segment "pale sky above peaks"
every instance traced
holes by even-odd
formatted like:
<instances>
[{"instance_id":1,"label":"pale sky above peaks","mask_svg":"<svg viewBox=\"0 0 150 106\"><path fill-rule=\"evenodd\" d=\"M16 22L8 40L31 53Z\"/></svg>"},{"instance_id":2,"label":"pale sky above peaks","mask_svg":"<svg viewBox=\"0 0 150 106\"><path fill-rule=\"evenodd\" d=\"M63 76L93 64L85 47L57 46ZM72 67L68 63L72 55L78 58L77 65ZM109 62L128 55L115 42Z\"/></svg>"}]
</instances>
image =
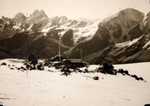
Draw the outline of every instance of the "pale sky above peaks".
<instances>
[{"instance_id":1,"label":"pale sky above peaks","mask_svg":"<svg viewBox=\"0 0 150 106\"><path fill-rule=\"evenodd\" d=\"M33 13L33 11L37 9L40 10L44 10L48 17L61 16L67 16L67 17L72 19L81 18L94 18L92 19L99 18L104 18L106 17L112 12L119 9L128 8L128 7L137 9L142 12L147 13L150 11L150 0L0 0L0 15L12 18L19 12L21 12L25 14L26 15Z\"/></svg>"}]
</instances>

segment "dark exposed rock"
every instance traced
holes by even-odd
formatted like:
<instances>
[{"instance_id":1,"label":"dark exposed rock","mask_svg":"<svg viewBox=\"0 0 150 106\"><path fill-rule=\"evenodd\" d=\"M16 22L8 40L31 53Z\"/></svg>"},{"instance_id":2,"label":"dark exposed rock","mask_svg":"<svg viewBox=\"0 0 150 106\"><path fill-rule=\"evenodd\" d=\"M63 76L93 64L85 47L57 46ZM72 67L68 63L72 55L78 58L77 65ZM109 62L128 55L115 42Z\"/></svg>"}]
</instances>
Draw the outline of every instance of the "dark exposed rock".
<instances>
[{"instance_id":1,"label":"dark exposed rock","mask_svg":"<svg viewBox=\"0 0 150 106\"><path fill-rule=\"evenodd\" d=\"M71 47L72 47L74 43L73 40L73 30L69 29L63 36L61 39L61 40L63 44L68 46Z\"/></svg>"},{"instance_id":2,"label":"dark exposed rock","mask_svg":"<svg viewBox=\"0 0 150 106\"><path fill-rule=\"evenodd\" d=\"M19 48L30 42L31 40L29 35L25 33L16 33L13 37L5 39L6 40L2 40L0 44L3 45L4 45L10 49L12 50L15 49Z\"/></svg>"},{"instance_id":3,"label":"dark exposed rock","mask_svg":"<svg viewBox=\"0 0 150 106\"><path fill-rule=\"evenodd\" d=\"M27 18L27 16L26 18L24 14L19 12L18 15L17 13L13 19L17 24L21 23L25 23L25 22Z\"/></svg>"},{"instance_id":4,"label":"dark exposed rock","mask_svg":"<svg viewBox=\"0 0 150 106\"><path fill-rule=\"evenodd\" d=\"M99 80L99 77L98 76L94 76L93 79L95 80Z\"/></svg>"},{"instance_id":5,"label":"dark exposed rock","mask_svg":"<svg viewBox=\"0 0 150 106\"><path fill-rule=\"evenodd\" d=\"M130 76L129 72L126 70L120 69L116 72L119 73L121 73L123 75L129 75Z\"/></svg>"},{"instance_id":6,"label":"dark exposed rock","mask_svg":"<svg viewBox=\"0 0 150 106\"><path fill-rule=\"evenodd\" d=\"M2 63L0 64L2 65L6 65L8 64L4 62Z\"/></svg>"},{"instance_id":7,"label":"dark exposed rock","mask_svg":"<svg viewBox=\"0 0 150 106\"><path fill-rule=\"evenodd\" d=\"M84 61L89 62L91 64L100 64L105 62L108 63L118 64L119 63L130 63L141 62L150 61L150 50L148 48L150 47L149 43L148 43L150 39L150 35L148 34L149 35L144 35L140 37L139 37L137 41L132 43L131 45L130 42L122 44L121 46L114 45L113 47L113 45L95 53L89 55L85 57L84 56Z\"/></svg>"},{"instance_id":8,"label":"dark exposed rock","mask_svg":"<svg viewBox=\"0 0 150 106\"><path fill-rule=\"evenodd\" d=\"M148 43L149 39L148 35L143 35L149 32L149 15L148 13L144 19L144 14L136 10L131 8L127 8L119 11L111 16L106 18L99 22L97 29L90 35L90 39L81 35L82 37L79 36L79 39L75 42L76 31L79 32L79 28L83 28L90 24L95 22L88 22L84 21L68 20L65 16L60 17L56 17L49 19L43 10L39 11L39 10L34 11L29 17L26 17L21 13L18 13L14 18L14 20L7 18L1 18L0 23L4 28L6 30L0 29L0 34L3 39L0 39L0 59L7 58L25 58L33 52L39 58L49 58L57 54L58 54L59 42L60 33L65 32L62 37L60 45L62 55L66 56L66 58L81 58L81 53L84 61L91 63L90 64L94 63L96 64L108 62L109 63L124 63L137 62L148 61L150 60L149 49ZM135 42L131 45L119 47L115 45L118 43L121 43L125 41L130 41L135 40L135 38L139 38L139 40ZM24 30L26 31L22 33L13 33L13 26L17 24L17 23L21 23L21 26L19 26L21 32ZM42 28L49 28L50 27L49 31L45 37L42 32ZM66 25L66 29L62 28L61 25ZM7 33L7 35L10 31L11 35L6 37ZM83 29L83 35L87 30ZM45 27L49 22L49 26ZM29 32L25 30L28 28ZM26 18L29 20L27 22ZM8 32L5 34L3 33ZM8 24L5 23L8 22Z\"/></svg>"},{"instance_id":9,"label":"dark exposed rock","mask_svg":"<svg viewBox=\"0 0 150 106\"><path fill-rule=\"evenodd\" d=\"M14 68L9 68L12 70L14 70Z\"/></svg>"},{"instance_id":10,"label":"dark exposed rock","mask_svg":"<svg viewBox=\"0 0 150 106\"><path fill-rule=\"evenodd\" d=\"M36 55L37 58L51 58L51 57L56 55L58 54L59 42L56 40L52 38L50 38L46 36L42 36L38 38L24 46L18 49L17 52L20 54L17 54L23 57L27 57L31 54L34 53L32 54ZM63 51L68 50L68 48L63 45L59 45L61 46L61 52L65 52Z\"/></svg>"},{"instance_id":11,"label":"dark exposed rock","mask_svg":"<svg viewBox=\"0 0 150 106\"><path fill-rule=\"evenodd\" d=\"M139 81L139 80L143 80L141 81L145 80L141 77L136 76L138 75L131 75L131 77L132 77Z\"/></svg>"},{"instance_id":12,"label":"dark exposed rock","mask_svg":"<svg viewBox=\"0 0 150 106\"><path fill-rule=\"evenodd\" d=\"M144 17L144 14L134 9L128 8L123 10L122 10L115 14L101 21L98 26L98 30L95 33L92 39L88 40L89 41L84 40L79 43L73 47L73 48L66 52L64 53L67 55L69 55L69 57L77 58L81 57L80 56L79 52L77 55L78 50L81 49L85 52L82 53L83 56L87 56L88 55L99 51L105 49L105 48L115 44L116 43L118 43L130 40L132 35L132 39L139 37L143 33L140 28L141 27L142 27L141 23Z\"/></svg>"}]
</instances>

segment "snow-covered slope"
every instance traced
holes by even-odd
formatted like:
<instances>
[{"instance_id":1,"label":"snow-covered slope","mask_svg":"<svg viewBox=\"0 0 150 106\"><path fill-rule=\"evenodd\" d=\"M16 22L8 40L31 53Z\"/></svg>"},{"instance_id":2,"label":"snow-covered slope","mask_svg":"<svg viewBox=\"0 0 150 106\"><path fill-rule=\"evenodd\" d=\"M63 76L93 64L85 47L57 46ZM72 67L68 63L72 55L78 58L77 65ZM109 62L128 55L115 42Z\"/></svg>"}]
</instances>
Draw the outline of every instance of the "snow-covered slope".
<instances>
[{"instance_id":1,"label":"snow-covered slope","mask_svg":"<svg viewBox=\"0 0 150 106\"><path fill-rule=\"evenodd\" d=\"M142 36L131 41L129 41L112 45L97 52L89 55L85 57L84 56L84 60L92 64L96 63L97 64L101 64L106 62L109 63L117 64L124 63L130 63L141 62L150 61L150 35L148 34L146 35L142 35Z\"/></svg>"},{"instance_id":2,"label":"snow-covered slope","mask_svg":"<svg viewBox=\"0 0 150 106\"><path fill-rule=\"evenodd\" d=\"M19 67L23 66L23 60L17 60L9 59L7 60L1 60L0 63L5 62L8 64L5 66L0 65L0 104L7 106L32 106L36 105L45 106L101 106L99 105L108 106L144 106L145 104L149 104L150 96L150 91L149 93L150 85L150 81L149 77L150 71L149 67L150 63L133 64L125 65L118 65L114 67L118 69L120 68L127 69L130 73L135 74L144 78L147 82L142 81L138 81L128 76L124 76L120 74L116 75L118 76L107 75L99 73L73 73L68 76L61 76L60 72L54 68L48 69L54 72L49 72L47 68L45 71L39 71L35 70L31 71L24 71L18 70L14 67ZM99 76L99 80L95 80L91 79L95 76Z\"/></svg>"},{"instance_id":3,"label":"snow-covered slope","mask_svg":"<svg viewBox=\"0 0 150 106\"><path fill-rule=\"evenodd\" d=\"M147 15L146 13L146 16L145 16L143 21L144 25L144 31L145 33L149 33L150 31L150 11Z\"/></svg>"},{"instance_id":4,"label":"snow-covered slope","mask_svg":"<svg viewBox=\"0 0 150 106\"><path fill-rule=\"evenodd\" d=\"M42 28L41 32L45 33L49 33L54 30L56 30L57 31L59 36L63 37L65 33L69 30L72 30L73 32L73 37L72 35L73 40L73 42L72 40L73 44L75 44L81 40L81 39L86 38L88 39L89 37L89 39L93 37L98 28L98 24L100 21L101 20L94 21L80 20L70 20L63 16L61 17L54 17L50 19L50 23L49 23L44 27Z\"/></svg>"},{"instance_id":5,"label":"snow-covered slope","mask_svg":"<svg viewBox=\"0 0 150 106\"><path fill-rule=\"evenodd\" d=\"M60 32L58 33L63 36L63 34L68 30L66 29L71 29L73 32L73 43L75 44L79 42L84 39L88 40L92 38L96 32L98 28L98 24L100 20L96 21L98 22L90 22L84 21L80 21L76 24L70 26L70 25L66 27L64 26L59 27L62 29L64 28L64 30Z\"/></svg>"},{"instance_id":6,"label":"snow-covered slope","mask_svg":"<svg viewBox=\"0 0 150 106\"><path fill-rule=\"evenodd\" d=\"M14 20L16 19L16 24L13 20L7 19L3 20L3 16L0 20L0 38L3 39L1 45L9 50L13 50L14 54L23 54L23 57L27 57L27 54L34 52L42 58L50 58L48 57L54 55L59 52L57 52L59 43L59 38L62 48L61 54L65 56L72 58L80 58L81 52L82 49L82 55L87 61L94 62L95 61L99 63L103 61L107 55L109 51L111 55L110 58L113 60L105 59L117 63L124 62L122 63L130 62L145 61L149 61L149 38L147 38L149 31L149 13L144 18L144 14L141 12L132 8L126 8L128 9L123 9L115 12L108 17L102 20L98 19L97 20L81 19L75 20L71 20L64 16L59 16L48 18L43 10L36 10L30 15L25 19L23 14L19 13L15 16ZM24 42L24 45L16 46L13 44L20 44L20 40L19 43L13 43L14 37L13 36L17 33L23 36L25 32L29 36L31 41ZM38 44L42 45L38 48L35 44ZM11 44L19 48L12 48ZM127 55L123 55L123 52L127 51ZM7 41L6 37L13 40ZM3 45L8 43L11 45ZM37 43L34 41L41 41ZM49 52L52 50L57 50L55 51ZM140 39L144 39L141 42ZM114 50L111 51L112 47ZM142 44L138 44L138 42L141 43ZM3 50L7 50L7 49L2 49ZM144 37L140 37L143 35ZM55 47L55 49L52 48Z\"/></svg>"},{"instance_id":7,"label":"snow-covered slope","mask_svg":"<svg viewBox=\"0 0 150 106\"><path fill-rule=\"evenodd\" d=\"M44 11L42 10L36 10L27 18L26 22L29 24L35 23L35 24L40 20L45 17L46 18L48 18Z\"/></svg>"},{"instance_id":8,"label":"snow-covered slope","mask_svg":"<svg viewBox=\"0 0 150 106\"><path fill-rule=\"evenodd\" d=\"M99 26L99 30L101 35L99 36L106 36L106 34L109 34L110 38L113 42L120 42L124 41L129 40L133 37L134 38L140 36L140 33L139 35L135 35L134 33L134 35L130 33L136 26L138 26L138 30L142 30L143 26L143 21L142 21L144 17L144 14L137 10L130 8L126 8L128 9L124 9L119 11L100 22ZM103 31L104 29L109 32L107 32L107 33Z\"/></svg>"},{"instance_id":9,"label":"snow-covered slope","mask_svg":"<svg viewBox=\"0 0 150 106\"><path fill-rule=\"evenodd\" d=\"M25 22L27 18L23 13L19 12L20 13L17 13L13 19L16 23L17 24L21 23L25 23Z\"/></svg>"},{"instance_id":10,"label":"snow-covered slope","mask_svg":"<svg viewBox=\"0 0 150 106\"><path fill-rule=\"evenodd\" d=\"M80 57L80 55L76 56L78 55L74 54L74 53L78 52L76 51L78 48L82 48L83 52L84 50L83 56L85 56L99 51L105 48L111 46L109 45L114 45L114 44L123 42L127 41L132 40L139 37L143 34L143 22L144 14L137 10L131 8L127 8L119 11L114 14L110 15L109 17L102 20L100 22L98 25L98 29L96 26L97 29L92 37L88 40L87 41L85 40L81 43L77 45L72 49L70 51L66 52L67 55L78 58ZM89 28L90 31L93 32L92 29ZM91 47L93 48L88 48ZM82 32L81 30L80 32Z\"/></svg>"}]
</instances>

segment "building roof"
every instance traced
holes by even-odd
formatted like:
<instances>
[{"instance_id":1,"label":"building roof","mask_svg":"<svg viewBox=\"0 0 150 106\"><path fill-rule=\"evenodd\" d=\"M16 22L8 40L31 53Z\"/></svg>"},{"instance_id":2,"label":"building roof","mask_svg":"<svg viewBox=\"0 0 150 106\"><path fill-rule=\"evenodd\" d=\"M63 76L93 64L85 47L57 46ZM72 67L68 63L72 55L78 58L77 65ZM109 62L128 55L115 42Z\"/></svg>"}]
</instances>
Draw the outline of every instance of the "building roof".
<instances>
[{"instance_id":1,"label":"building roof","mask_svg":"<svg viewBox=\"0 0 150 106\"><path fill-rule=\"evenodd\" d=\"M68 59L72 62L82 62L82 60L80 59Z\"/></svg>"}]
</instances>

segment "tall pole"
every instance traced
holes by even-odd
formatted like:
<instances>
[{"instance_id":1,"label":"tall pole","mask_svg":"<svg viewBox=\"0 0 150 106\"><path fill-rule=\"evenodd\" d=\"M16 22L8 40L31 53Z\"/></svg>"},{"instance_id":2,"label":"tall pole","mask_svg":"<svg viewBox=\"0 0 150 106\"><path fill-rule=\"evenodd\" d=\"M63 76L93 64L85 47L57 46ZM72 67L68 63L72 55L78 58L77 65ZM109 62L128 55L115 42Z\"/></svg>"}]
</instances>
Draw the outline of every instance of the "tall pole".
<instances>
[{"instance_id":1,"label":"tall pole","mask_svg":"<svg viewBox=\"0 0 150 106\"><path fill-rule=\"evenodd\" d=\"M60 58L61 54L60 49L60 45L61 37L59 37L59 61L61 61L61 56Z\"/></svg>"},{"instance_id":2,"label":"tall pole","mask_svg":"<svg viewBox=\"0 0 150 106\"><path fill-rule=\"evenodd\" d=\"M82 63L82 47L80 50L81 60Z\"/></svg>"}]
</instances>

